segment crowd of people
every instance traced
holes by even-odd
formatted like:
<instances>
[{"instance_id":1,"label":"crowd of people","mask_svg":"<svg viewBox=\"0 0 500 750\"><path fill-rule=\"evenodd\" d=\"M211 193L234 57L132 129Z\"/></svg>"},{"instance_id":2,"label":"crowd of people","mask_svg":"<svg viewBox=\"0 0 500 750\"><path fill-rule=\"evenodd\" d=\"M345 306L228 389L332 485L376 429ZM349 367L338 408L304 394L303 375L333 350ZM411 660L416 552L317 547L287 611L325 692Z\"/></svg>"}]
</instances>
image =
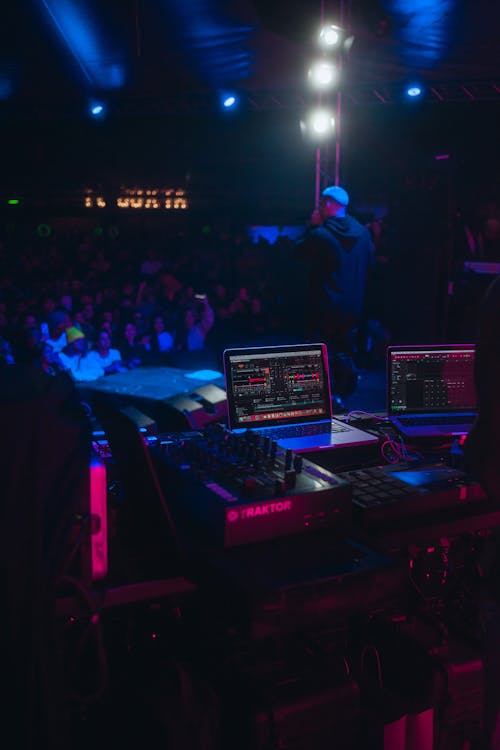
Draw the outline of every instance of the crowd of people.
<instances>
[{"instance_id":1,"label":"crowd of people","mask_svg":"<svg viewBox=\"0 0 500 750\"><path fill-rule=\"evenodd\" d=\"M222 349L227 345L246 344L277 334L285 338L319 337L333 343L333 347L353 354L353 333L364 321L366 333L370 313L390 309L390 295L384 295L380 277L369 289L368 278L386 251L389 262L392 246L387 231L373 223L368 227L348 215L349 195L339 186L325 189L319 209L298 243L282 235L272 246L263 239L255 243L243 234L218 231L163 231L145 235L84 232L78 226L41 237L28 226L0 240L0 364L32 364L51 376L66 370L76 382L86 382L148 365L175 364L177 355L212 352L220 367ZM45 538L51 565L61 552L54 510L62 508L61 525L74 509L67 504L66 485L50 467L56 452L45 438L49 413L69 445L85 438L86 421L67 419L68 378L48 378L41 372L26 380L21 368L4 367L2 396L4 416L10 427L4 434L9 451L3 451L6 482L6 560L5 590L12 592L18 620L40 631L40 616L34 617L44 582L42 565L24 565L31 560L17 540L27 533L33 540L38 513L28 514L18 497L38 499L40 466L58 480L47 484L49 500L43 506L51 522ZM500 279L498 275L481 304L477 340L476 377L478 416L464 446L465 467L478 477L493 500L500 494L500 409L498 384L500 371ZM484 587L493 604L484 625L484 730L493 747L500 747L500 666L498 577L496 568ZM35 638L25 638L21 626L7 642L8 674L34 674ZM20 690L10 690L13 726L32 730L17 720L17 700L21 715L25 706L23 680ZM64 465L65 477L73 477L81 458L76 450ZM46 691L38 694L45 698L59 675L41 670ZM33 461L33 439L42 453L33 471L24 471ZM409 311L420 315L423 301ZM71 407L78 416L80 404L75 401ZM31 439L26 440L25 425L29 423ZM17 596L30 607L18 606ZM18 465L9 465L14 455Z\"/></svg>"},{"instance_id":2,"label":"crowd of people","mask_svg":"<svg viewBox=\"0 0 500 750\"><path fill-rule=\"evenodd\" d=\"M54 232L48 237L19 233L0 242L0 358L7 363L35 363L48 372L66 369L79 381L93 380L105 375L147 365L172 364L183 353L204 351L218 357L224 346L235 341L249 341L272 330L276 333L292 324L287 311L291 305L289 281L276 271L280 258L290 252L293 242L284 237L271 247L263 240L255 243L242 234L209 230L144 232L140 237L133 231L121 238L109 233L82 232L75 226L68 231Z\"/></svg>"},{"instance_id":3,"label":"crowd of people","mask_svg":"<svg viewBox=\"0 0 500 750\"><path fill-rule=\"evenodd\" d=\"M0 363L34 362L48 372L67 368L78 381L151 364L175 364L186 353L203 351L220 365L223 347L230 345L246 345L278 337L296 340L317 336L328 339L334 350L353 348L351 318L362 324L365 343L379 360L388 341L442 338L443 332L437 322L449 279L442 256L439 231L430 243L426 226L408 236L402 209L393 217L358 216L360 223L344 213L350 197L341 187L334 196L323 195L322 206L303 227L306 253L301 256L300 243L281 233L273 244L261 237L256 242L245 231L223 226L187 228L160 222L155 226L124 223L122 227L92 227L84 220L54 221L54 228L43 225L43 232L30 221L5 226L0 237ZM495 258L491 237L482 238L479 245L489 259ZM462 256L460 240L452 238L456 262L472 257L468 249ZM360 237L365 248L361 265L351 248ZM338 296L338 286L354 295L347 306L344 292ZM331 331L341 318L346 330ZM371 241L375 252L365 250Z\"/></svg>"}]
</instances>

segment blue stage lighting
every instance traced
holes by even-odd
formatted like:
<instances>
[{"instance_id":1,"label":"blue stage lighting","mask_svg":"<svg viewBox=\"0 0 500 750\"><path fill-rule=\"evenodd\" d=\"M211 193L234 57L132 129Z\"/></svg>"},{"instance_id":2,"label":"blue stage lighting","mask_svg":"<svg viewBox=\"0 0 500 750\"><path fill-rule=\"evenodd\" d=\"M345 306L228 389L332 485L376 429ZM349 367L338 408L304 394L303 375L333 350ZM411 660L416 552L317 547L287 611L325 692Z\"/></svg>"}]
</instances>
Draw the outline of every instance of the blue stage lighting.
<instances>
[{"instance_id":1,"label":"blue stage lighting","mask_svg":"<svg viewBox=\"0 0 500 750\"><path fill-rule=\"evenodd\" d=\"M413 84L409 86L408 86L406 90L407 96L411 98L417 98L421 96L423 92L423 90L421 86L417 84Z\"/></svg>"},{"instance_id":2,"label":"blue stage lighting","mask_svg":"<svg viewBox=\"0 0 500 750\"><path fill-rule=\"evenodd\" d=\"M104 104L101 102L92 102L89 106L89 111L91 116L95 118L99 118L104 116L106 110Z\"/></svg>"},{"instance_id":3,"label":"blue stage lighting","mask_svg":"<svg viewBox=\"0 0 500 750\"><path fill-rule=\"evenodd\" d=\"M237 97L233 94L227 94L229 95L224 95L222 100L222 104L225 109L231 109L235 107L237 103Z\"/></svg>"},{"instance_id":4,"label":"blue stage lighting","mask_svg":"<svg viewBox=\"0 0 500 750\"><path fill-rule=\"evenodd\" d=\"M117 49L117 45L108 37L100 27L97 14L89 0L37 0L52 26L77 63L88 85L94 88L102 90L116 89L124 86L126 74L123 62L124 57L123 50Z\"/></svg>"},{"instance_id":5,"label":"blue stage lighting","mask_svg":"<svg viewBox=\"0 0 500 750\"><path fill-rule=\"evenodd\" d=\"M459 7L465 4L454 0L385 0L378 5L382 5L385 13L394 20L397 30L398 45L405 62L415 70L432 67L445 58L449 49L450 35L454 26L452 19L457 17L460 12Z\"/></svg>"}]
</instances>

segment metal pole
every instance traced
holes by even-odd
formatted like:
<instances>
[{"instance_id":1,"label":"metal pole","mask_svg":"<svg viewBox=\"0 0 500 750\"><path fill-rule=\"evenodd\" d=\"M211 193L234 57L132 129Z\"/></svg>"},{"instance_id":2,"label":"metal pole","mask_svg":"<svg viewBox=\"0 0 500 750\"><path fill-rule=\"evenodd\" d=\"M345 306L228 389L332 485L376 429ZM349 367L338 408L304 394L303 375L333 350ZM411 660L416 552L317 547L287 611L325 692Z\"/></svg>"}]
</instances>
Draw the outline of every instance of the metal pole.
<instances>
[{"instance_id":1,"label":"metal pole","mask_svg":"<svg viewBox=\"0 0 500 750\"><path fill-rule=\"evenodd\" d=\"M316 150L315 177L315 209L319 209L321 186L321 148L318 146ZM325 0L320 0L320 26L322 27L324 23L325 4ZM318 106L321 106L321 92L318 96Z\"/></svg>"},{"instance_id":2,"label":"metal pole","mask_svg":"<svg viewBox=\"0 0 500 750\"><path fill-rule=\"evenodd\" d=\"M340 155L341 123L341 108L342 104L341 93L340 90L337 94L337 108L335 124L336 132L335 157L335 173L334 184L338 187L340 180ZM339 64L339 71L341 67Z\"/></svg>"},{"instance_id":3,"label":"metal pole","mask_svg":"<svg viewBox=\"0 0 500 750\"><path fill-rule=\"evenodd\" d=\"M336 137L335 150L335 169L334 184L338 186L340 181L340 166L341 144L342 95L340 89L337 93L337 102L335 126ZM345 28L344 0L340 0L340 27ZM339 55L339 78L341 78L343 64L342 50Z\"/></svg>"},{"instance_id":4,"label":"metal pole","mask_svg":"<svg viewBox=\"0 0 500 750\"><path fill-rule=\"evenodd\" d=\"M316 153L316 158L315 181L315 209L319 208L320 201L321 183L321 149L317 146Z\"/></svg>"}]
</instances>

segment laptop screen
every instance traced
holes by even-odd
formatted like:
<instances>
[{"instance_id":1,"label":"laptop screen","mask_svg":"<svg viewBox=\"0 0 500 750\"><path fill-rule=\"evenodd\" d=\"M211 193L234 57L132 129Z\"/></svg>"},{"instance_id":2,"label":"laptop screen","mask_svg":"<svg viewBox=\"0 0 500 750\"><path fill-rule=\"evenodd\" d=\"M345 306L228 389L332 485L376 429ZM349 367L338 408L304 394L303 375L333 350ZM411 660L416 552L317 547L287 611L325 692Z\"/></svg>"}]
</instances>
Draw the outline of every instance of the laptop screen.
<instances>
[{"instance_id":1,"label":"laptop screen","mask_svg":"<svg viewBox=\"0 0 500 750\"><path fill-rule=\"evenodd\" d=\"M325 344L305 344L301 345L258 347L242 349L227 349L224 353L224 366L226 382L229 425L231 429L269 426L299 422L308 422L332 418L327 349Z\"/></svg>"},{"instance_id":2,"label":"laptop screen","mask_svg":"<svg viewBox=\"0 0 500 750\"><path fill-rule=\"evenodd\" d=\"M390 416L407 414L457 412L473 412L476 408L476 396L474 380L474 345L465 344L454 346L449 345L394 347L388 347L388 411Z\"/></svg>"}]
</instances>

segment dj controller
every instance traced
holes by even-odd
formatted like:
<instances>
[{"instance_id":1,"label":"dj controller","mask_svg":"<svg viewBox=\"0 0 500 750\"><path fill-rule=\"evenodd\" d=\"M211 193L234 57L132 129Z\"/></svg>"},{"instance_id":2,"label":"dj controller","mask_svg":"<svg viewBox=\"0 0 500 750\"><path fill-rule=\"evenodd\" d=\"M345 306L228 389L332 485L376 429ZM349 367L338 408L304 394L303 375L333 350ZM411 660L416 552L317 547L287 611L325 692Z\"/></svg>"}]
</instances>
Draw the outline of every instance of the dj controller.
<instances>
[{"instance_id":1,"label":"dj controller","mask_svg":"<svg viewBox=\"0 0 500 750\"><path fill-rule=\"evenodd\" d=\"M221 424L210 424L199 430L153 434L135 424L141 439L127 445L126 458L134 465L133 451L145 451L174 521L190 539L187 550L199 593L197 600L183 610L183 626L201 651L193 674L206 667L206 679L222 697L227 716L235 716L238 730L230 747L241 737L241 725L253 727L252 741L241 746L253 750L268 748L273 731L282 746L291 743L301 750L324 747L338 739L343 750L370 746L372 735L391 723L392 709L400 709L404 699L409 722L440 710L441 750L454 750L474 740L481 726L482 663L476 641L481 621L476 576L493 569L491 527L500 527L500 510L490 507L481 486L457 466L437 458L384 464L379 455L361 465L334 464L338 456L295 453L254 432L234 433ZM407 734L418 748L419 731L408 724ZM136 497L140 513L147 510L144 495ZM156 618L147 644L158 640ZM383 686L369 680L383 677Z\"/></svg>"},{"instance_id":2,"label":"dj controller","mask_svg":"<svg viewBox=\"0 0 500 750\"><path fill-rule=\"evenodd\" d=\"M395 464L376 464L347 470L327 468L250 430L244 433L234 433L218 423L200 431L162 434L148 437L148 445L158 470L168 484L170 493L183 515L197 525L206 538L227 547L293 534L329 529L334 536L348 535L352 528L378 529L384 526L476 505L487 499L483 487L464 471L441 460L402 461Z\"/></svg>"},{"instance_id":3,"label":"dj controller","mask_svg":"<svg viewBox=\"0 0 500 750\"><path fill-rule=\"evenodd\" d=\"M472 502L482 501L487 497L481 485L462 470L442 462L426 462L422 461L415 465L408 462L399 462L394 465L385 465L340 472L339 476L351 484L354 522L365 528L380 527L387 523L429 515L447 509L462 507Z\"/></svg>"},{"instance_id":4,"label":"dj controller","mask_svg":"<svg viewBox=\"0 0 500 750\"><path fill-rule=\"evenodd\" d=\"M167 434L148 439L148 443L158 471L178 500L179 510L213 541L226 547L250 543L301 532L316 531L327 528L337 535L347 533L351 524L351 508L352 488L348 481L313 463L301 455L281 448L277 443L250 432L236 435L218 424L200 432Z\"/></svg>"}]
</instances>

